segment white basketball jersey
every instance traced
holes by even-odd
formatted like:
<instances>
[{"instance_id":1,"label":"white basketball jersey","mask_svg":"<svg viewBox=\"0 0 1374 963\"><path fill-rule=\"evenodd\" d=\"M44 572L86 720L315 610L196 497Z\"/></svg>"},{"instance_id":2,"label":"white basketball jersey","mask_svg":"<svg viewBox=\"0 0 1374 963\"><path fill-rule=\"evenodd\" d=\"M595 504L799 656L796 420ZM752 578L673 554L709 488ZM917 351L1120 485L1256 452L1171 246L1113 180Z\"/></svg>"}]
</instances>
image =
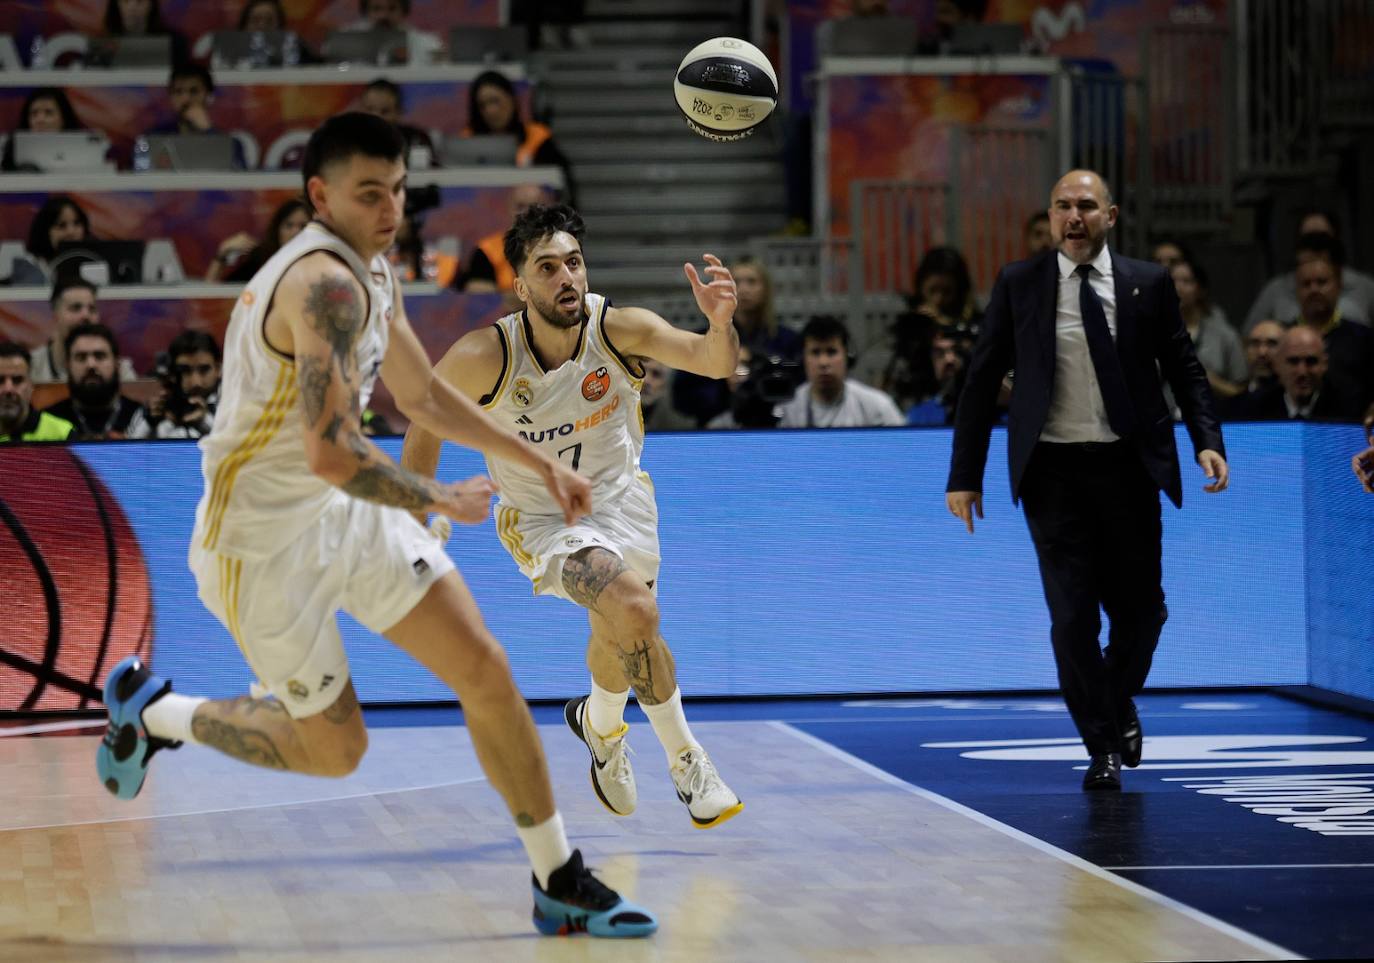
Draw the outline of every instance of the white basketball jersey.
<instances>
[{"instance_id":1,"label":"white basketball jersey","mask_svg":"<svg viewBox=\"0 0 1374 963\"><path fill-rule=\"evenodd\" d=\"M505 364L495 390L485 405L498 422L509 426L551 456L589 479L593 487L593 509L597 511L617 503L638 470L644 437L640 398L642 371L617 351L605 335L604 320L610 302L600 295L589 293L585 300L589 316L572 357L555 371L544 371L532 348L532 336L523 312L503 317L495 324L503 344ZM500 488L500 504L528 514L561 514L562 510L548 492L540 476L518 465L487 458L488 471Z\"/></svg>"},{"instance_id":2,"label":"white basketball jersey","mask_svg":"<svg viewBox=\"0 0 1374 963\"><path fill-rule=\"evenodd\" d=\"M269 346L265 332L266 317L281 278L292 264L312 251L329 251L348 264L369 295L368 321L354 349L361 380L361 407L367 406L387 345L394 300L393 277L383 257L374 257L370 269L348 244L320 223L312 222L276 253L252 278L233 308L225 338L221 388L213 430L200 441L205 489L197 509L195 537L205 550L242 558L263 558L278 552L320 517L334 499L348 497L310 471L306 458L304 417L298 406L297 374L294 359Z\"/></svg>"}]
</instances>

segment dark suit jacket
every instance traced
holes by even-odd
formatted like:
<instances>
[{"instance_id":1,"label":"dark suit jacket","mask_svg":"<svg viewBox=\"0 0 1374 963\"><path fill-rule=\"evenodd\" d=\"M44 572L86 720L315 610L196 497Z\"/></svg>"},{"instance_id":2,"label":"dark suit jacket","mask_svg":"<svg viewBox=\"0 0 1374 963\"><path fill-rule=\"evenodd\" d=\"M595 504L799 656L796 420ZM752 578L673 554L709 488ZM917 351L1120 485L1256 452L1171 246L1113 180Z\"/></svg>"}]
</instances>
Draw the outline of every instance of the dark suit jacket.
<instances>
[{"instance_id":1,"label":"dark suit jacket","mask_svg":"<svg viewBox=\"0 0 1374 963\"><path fill-rule=\"evenodd\" d=\"M1230 399L1221 406L1223 419L1231 421L1278 421L1299 420L1290 418L1281 385L1271 385L1254 392L1249 392ZM1363 406L1345 395L1340 388L1328 380L1322 387L1308 420L1328 422L1359 422L1363 413Z\"/></svg>"},{"instance_id":2,"label":"dark suit jacket","mask_svg":"<svg viewBox=\"0 0 1374 963\"><path fill-rule=\"evenodd\" d=\"M1016 369L1008 420L1009 469L1013 501L1018 500L1024 474L1049 413L1057 364L1056 335L1058 268L1054 250L1003 268L994 286L979 339L969 364L966 384L956 413L953 451L947 491L981 491L990 432L997 415L995 399L1006 371ZM1172 389L1197 453L1211 448L1224 456L1223 442L1206 376L1187 333L1171 277L1161 266L1112 254L1116 308L1117 346L1137 426L1132 439L1151 478L1176 506L1182 503L1182 486L1172 421L1161 390L1160 372Z\"/></svg>"}]
</instances>

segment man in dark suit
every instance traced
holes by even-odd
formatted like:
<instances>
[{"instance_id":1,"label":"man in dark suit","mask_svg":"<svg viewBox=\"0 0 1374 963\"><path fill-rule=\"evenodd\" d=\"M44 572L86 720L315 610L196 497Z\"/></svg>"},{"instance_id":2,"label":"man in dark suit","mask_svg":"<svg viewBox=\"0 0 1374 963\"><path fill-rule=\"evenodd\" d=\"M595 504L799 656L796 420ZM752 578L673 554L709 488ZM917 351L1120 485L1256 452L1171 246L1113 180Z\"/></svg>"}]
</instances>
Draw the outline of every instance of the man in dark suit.
<instances>
[{"instance_id":1,"label":"man in dark suit","mask_svg":"<svg viewBox=\"0 0 1374 963\"><path fill-rule=\"evenodd\" d=\"M1160 384L1161 370L1182 412L1210 493L1227 487L1228 468L1206 374L1197 360L1169 274L1159 265L1112 255L1105 242L1119 212L1104 181L1095 172L1078 170L1065 174L1051 192L1049 215L1056 249L1004 267L995 284L956 415L947 505L973 532L973 513L982 518L982 480L999 387L1006 372L1015 369L1008 424L1009 467L1013 501L1021 500L1036 549L1052 623L1052 639L1061 691L1091 759L1083 788L1120 790L1120 765L1138 766L1144 739L1132 697L1143 688L1167 613L1162 587L1160 489L1178 506L1183 492L1172 424ZM1110 618L1109 646L1101 650L1099 605Z\"/></svg>"},{"instance_id":2,"label":"man in dark suit","mask_svg":"<svg viewBox=\"0 0 1374 963\"><path fill-rule=\"evenodd\" d=\"M1328 355L1321 334L1309 325L1299 324L1285 331L1273 360L1278 383L1230 399L1221 405L1222 417L1231 421L1277 421L1294 420L1358 422L1365 409L1362 403L1346 395L1342 385L1328 377Z\"/></svg>"}]
</instances>

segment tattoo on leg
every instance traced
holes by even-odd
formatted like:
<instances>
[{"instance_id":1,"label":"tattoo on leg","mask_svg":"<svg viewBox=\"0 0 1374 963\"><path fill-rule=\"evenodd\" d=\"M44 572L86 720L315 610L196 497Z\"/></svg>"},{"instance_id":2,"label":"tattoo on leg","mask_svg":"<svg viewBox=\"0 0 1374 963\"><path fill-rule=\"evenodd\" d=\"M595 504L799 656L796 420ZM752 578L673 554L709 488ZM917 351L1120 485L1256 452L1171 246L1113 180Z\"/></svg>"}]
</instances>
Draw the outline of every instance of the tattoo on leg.
<instances>
[{"instance_id":1,"label":"tattoo on leg","mask_svg":"<svg viewBox=\"0 0 1374 963\"><path fill-rule=\"evenodd\" d=\"M358 709L355 691L350 684L334 703L324 710L322 714L325 720L333 724L341 724L351 719Z\"/></svg>"},{"instance_id":2,"label":"tattoo on leg","mask_svg":"<svg viewBox=\"0 0 1374 963\"><path fill-rule=\"evenodd\" d=\"M565 560L562 573L562 583L569 596L580 605L592 611L596 611L596 603L604 589L628 568L622 559L607 550L596 547L592 547L573 554Z\"/></svg>"},{"instance_id":3,"label":"tattoo on leg","mask_svg":"<svg viewBox=\"0 0 1374 963\"><path fill-rule=\"evenodd\" d=\"M628 682L635 691L637 700L644 705L655 705L661 701L654 696L653 673L651 655L654 645L654 640L645 640L635 643L632 650L620 649L620 655Z\"/></svg>"},{"instance_id":4,"label":"tattoo on leg","mask_svg":"<svg viewBox=\"0 0 1374 963\"><path fill-rule=\"evenodd\" d=\"M515 820L518 827L523 828L532 828L535 824L533 817L523 811L516 815Z\"/></svg>"},{"instance_id":5,"label":"tattoo on leg","mask_svg":"<svg viewBox=\"0 0 1374 963\"><path fill-rule=\"evenodd\" d=\"M290 768L267 733L220 720L197 715L193 718L192 731L197 741L242 761L267 768L284 770Z\"/></svg>"}]
</instances>

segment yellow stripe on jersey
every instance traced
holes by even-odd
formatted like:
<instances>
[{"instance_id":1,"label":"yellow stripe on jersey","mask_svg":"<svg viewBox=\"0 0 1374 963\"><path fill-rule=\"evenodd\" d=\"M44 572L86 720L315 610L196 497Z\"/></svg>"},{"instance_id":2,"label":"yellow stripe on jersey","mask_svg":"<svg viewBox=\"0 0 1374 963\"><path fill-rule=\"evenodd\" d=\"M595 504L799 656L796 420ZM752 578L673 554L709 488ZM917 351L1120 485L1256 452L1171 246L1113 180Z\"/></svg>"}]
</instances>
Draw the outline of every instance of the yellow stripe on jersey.
<instances>
[{"instance_id":1,"label":"yellow stripe on jersey","mask_svg":"<svg viewBox=\"0 0 1374 963\"><path fill-rule=\"evenodd\" d=\"M242 467L267 445L279 429L287 414L295 405L298 394L293 365L279 361L279 370L276 384L269 400L252 429L240 445L217 467L211 490L204 546L207 550L214 551L235 480Z\"/></svg>"},{"instance_id":2,"label":"yellow stripe on jersey","mask_svg":"<svg viewBox=\"0 0 1374 963\"><path fill-rule=\"evenodd\" d=\"M246 658L247 654L242 641L238 607L239 584L241 575L242 561L218 555L221 593L225 608L227 626L234 640Z\"/></svg>"}]
</instances>

